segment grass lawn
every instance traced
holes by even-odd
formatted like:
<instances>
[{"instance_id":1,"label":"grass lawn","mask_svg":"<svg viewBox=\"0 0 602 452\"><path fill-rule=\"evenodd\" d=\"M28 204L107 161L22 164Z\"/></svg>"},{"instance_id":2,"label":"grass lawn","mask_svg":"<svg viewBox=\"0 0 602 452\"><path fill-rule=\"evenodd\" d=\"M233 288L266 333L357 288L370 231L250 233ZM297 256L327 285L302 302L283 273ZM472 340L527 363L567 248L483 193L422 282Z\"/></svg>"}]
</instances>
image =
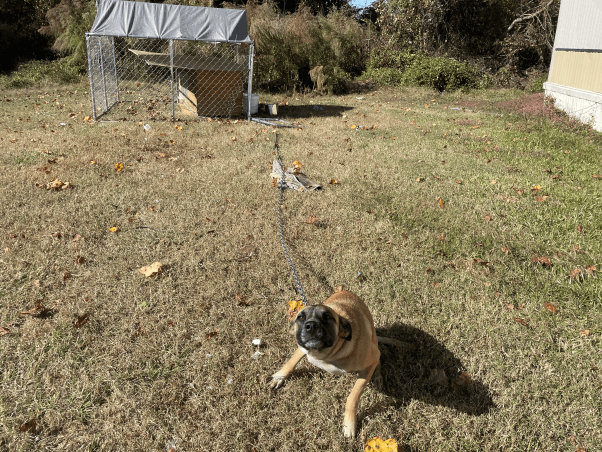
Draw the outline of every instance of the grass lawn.
<instances>
[{"instance_id":1,"label":"grass lawn","mask_svg":"<svg viewBox=\"0 0 602 452\"><path fill-rule=\"evenodd\" d=\"M297 298L278 236L276 213L278 190L271 185L274 128L243 120L158 122L141 117L128 121L90 123L89 87L82 84L4 91L0 99L0 328L0 450L168 451L174 444L177 451L360 451L372 437L394 438L402 451L597 451L602 443L602 293L598 273L602 265L602 135L547 110L551 119L542 114L543 96L500 90L442 94L420 89L384 89L340 96L263 96L262 102L278 102L280 117L304 126L278 130L284 162L301 161L305 175L323 185L323 191L284 194L284 235L310 303L321 303L341 284L364 299L372 311L378 333L410 343L408 350L382 346L383 387L369 386L360 401L357 438L349 441L342 436L342 415L355 376L333 377L303 361L292 378L276 393L268 389L270 377L296 349L287 330L287 302ZM146 278L137 270L158 261L164 265L160 275Z\"/></svg>"}]
</instances>

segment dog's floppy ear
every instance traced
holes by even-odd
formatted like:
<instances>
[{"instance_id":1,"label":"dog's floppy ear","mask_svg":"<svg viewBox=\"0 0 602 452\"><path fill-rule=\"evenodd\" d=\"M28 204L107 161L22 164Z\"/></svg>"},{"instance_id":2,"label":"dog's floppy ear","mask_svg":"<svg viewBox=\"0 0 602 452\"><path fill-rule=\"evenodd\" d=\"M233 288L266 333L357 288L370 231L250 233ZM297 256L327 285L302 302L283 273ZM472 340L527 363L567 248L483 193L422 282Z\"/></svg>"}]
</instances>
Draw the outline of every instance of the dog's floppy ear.
<instances>
[{"instance_id":1,"label":"dog's floppy ear","mask_svg":"<svg viewBox=\"0 0 602 452\"><path fill-rule=\"evenodd\" d=\"M339 336L343 338L347 341L350 341L352 338L352 331L350 323L348 321L341 317L339 317Z\"/></svg>"}]
</instances>

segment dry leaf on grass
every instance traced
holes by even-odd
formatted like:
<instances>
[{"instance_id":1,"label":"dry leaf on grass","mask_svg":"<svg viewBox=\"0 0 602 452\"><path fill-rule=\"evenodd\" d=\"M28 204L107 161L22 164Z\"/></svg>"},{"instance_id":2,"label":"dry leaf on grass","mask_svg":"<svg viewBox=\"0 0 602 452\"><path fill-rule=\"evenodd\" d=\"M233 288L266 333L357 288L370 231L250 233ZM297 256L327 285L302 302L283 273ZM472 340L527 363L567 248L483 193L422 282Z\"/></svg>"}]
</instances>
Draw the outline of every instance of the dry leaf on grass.
<instances>
[{"instance_id":1,"label":"dry leaf on grass","mask_svg":"<svg viewBox=\"0 0 602 452\"><path fill-rule=\"evenodd\" d=\"M515 318L513 317L514 320L518 323L524 326L528 326L528 323L524 320L520 318Z\"/></svg>"},{"instance_id":2,"label":"dry leaf on grass","mask_svg":"<svg viewBox=\"0 0 602 452\"><path fill-rule=\"evenodd\" d=\"M458 377L453 380L452 381L452 388L455 390L463 389L468 388L471 384L471 375L466 372L462 372Z\"/></svg>"},{"instance_id":3,"label":"dry leaf on grass","mask_svg":"<svg viewBox=\"0 0 602 452\"><path fill-rule=\"evenodd\" d=\"M548 302L547 301L544 305L545 309L552 313L552 314L556 312L557 308L556 306Z\"/></svg>"},{"instance_id":4,"label":"dry leaf on grass","mask_svg":"<svg viewBox=\"0 0 602 452\"><path fill-rule=\"evenodd\" d=\"M84 314L82 315L77 317L73 322L73 324L74 328L78 329L88 322L90 315L91 314Z\"/></svg>"},{"instance_id":5,"label":"dry leaf on grass","mask_svg":"<svg viewBox=\"0 0 602 452\"><path fill-rule=\"evenodd\" d=\"M162 264L158 261L148 266L143 267L138 270L138 272L147 277L154 277L158 275L158 274L162 272Z\"/></svg>"},{"instance_id":6,"label":"dry leaf on grass","mask_svg":"<svg viewBox=\"0 0 602 452\"><path fill-rule=\"evenodd\" d=\"M124 167L123 163L119 162L115 164L115 171L118 172L122 171Z\"/></svg>"},{"instance_id":7,"label":"dry leaf on grass","mask_svg":"<svg viewBox=\"0 0 602 452\"><path fill-rule=\"evenodd\" d=\"M585 337L589 336L590 332L590 330L589 329L579 330L581 336L584 337Z\"/></svg>"},{"instance_id":8,"label":"dry leaf on grass","mask_svg":"<svg viewBox=\"0 0 602 452\"><path fill-rule=\"evenodd\" d=\"M206 339L209 340L217 335L219 331L220 330L216 328L215 330L210 332L206 333Z\"/></svg>"},{"instance_id":9,"label":"dry leaf on grass","mask_svg":"<svg viewBox=\"0 0 602 452\"><path fill-rule=\"evenodd\" d=\"M536 185L531 188L532 193L533 192L537 192L541 190L541 186L540 185Z\"/></svg>"},{"instance_id":10,"label":"dry leaf on grass","mask_svg":"<svg viewBox=\"0 0 602 452\"><path fill-rule=\"evenodd\" d=\"M305 307L305 303L301 300L292 300L288 302L288 307L287 314L289 321L292 321L296 316L299 311Z\"/></svg>"},{"instance_id":11,"label":"dry leaf on grass","mask_svg":"<svg viewBox=\"0 0 602 452\"><path fill-rule=\"evenodd\" d=\"M394 439L390 439L384 440L379 436L367 441L365 447L364 452L398 452L398 445Z\"/></svg>"},{"instance_id":12,"label":"dry leaf on grass","mask_svg":"<svg viewBox=\"0 0 602 452\"><path fill-rule=\"evenodd\" d=\"M510 250L508 247L501 247L501 252L505 254L508 254Z\"/></svg>"},{"instance_id":13,"label":"dry leaf on grass","mask_svg":"<svg viewBox=\"0 0 602 452\"><path fill-rule=\"evenodd\" d=\"M550 196L534 196L534 199L538 202L542 202L546 201L549 197Z\"/></svg>"},{"instance_id":14,"label":"dry leaf on grass","mask_svg":"<svg viewBox=\"0 0 602 452\"><path fill-rule=\"evenodd\" d=\"M596 266L594 265L587 265L586 268L586 270L590 276L594 276L594 275L596 271Z\"/></svg>"},{"instance_id":15,"label":"dry leaf on grass","mask_svg":"<svg viewBox=\"0 0 602 452\"><path fill-rule=\"evenodd\" d=\"M582 226L581 225L577 225L577 228L578 232L583 234L584 232L584 230Z\"/></svg>"},{"instance_id":16,"label":"dry leaf on grass","mask_svg":"<svg viewBox=\"0 0 602 452\"><path fill-rule=\"evenodd\" d=\"M317 221L317 217L313 215L311 215L306 219L306 223L308 224L312 224L316 222Z\"/></svg>"},{"instance_id":17,"label":"dry leaf on grass","mask_svg":"<svg viewBox=\"0 0 602 452\"><path fill-rule=\"evenodd\" d=\"M36 420L35 418L26 422L22 425L20 427L20 431L22 432L26 432L35 433L36 431Z\"/></svg>"},{"instance_id":18,"label":"dry leaf on grass","mask_svg":"<svg viewBox=\"0 0 602 452\"><path fill-rule=\"evenodd\" d=\"M575 280L580 278L582 277L582 273L581 270L577 268L568 273L571 280Z\"/></svg>"},{"instance_id":19,"label":"dry leaf on grass","mask_svg":"<svg viewBox=\"0 0 602 452\"><path fill-rule=\"evenodd\" d=\"M550 258L543 256L541 257L536 257L532 258L533 262L537 264L540 264L545 267L548 267L552 265Z\"/></svg>"},{"instance_id":20,"label":"dry leaf on grass","mask_svg":"<svg viewBox=\"0 0 602 452\"><path fill-rule=\"evenodd\" d=\"M438 200L438 204L440 208L445 208L445 204L441 197L437 198Z\"/></svg>"},{"instance_id":21,"label":"dry leaf on grass","mask_svg":"<svg viewBox=\"0 0 602 452\"><path fill-rule=\"evenodd\" d=\"M109 230L111 232L118 232L119 228L117 227L110 227Z\"/></svg>"},{"instance_id":22,"label":"dry leaf on grass","mask_svg":"<svg viewBox=\"0 0 602 452\"><path fill-rule=\"evenodd\" d=\"M329 182L329 184L335 185L339 184L338 180L334 179L330 179Z\"/></svg>"}]
</instances>

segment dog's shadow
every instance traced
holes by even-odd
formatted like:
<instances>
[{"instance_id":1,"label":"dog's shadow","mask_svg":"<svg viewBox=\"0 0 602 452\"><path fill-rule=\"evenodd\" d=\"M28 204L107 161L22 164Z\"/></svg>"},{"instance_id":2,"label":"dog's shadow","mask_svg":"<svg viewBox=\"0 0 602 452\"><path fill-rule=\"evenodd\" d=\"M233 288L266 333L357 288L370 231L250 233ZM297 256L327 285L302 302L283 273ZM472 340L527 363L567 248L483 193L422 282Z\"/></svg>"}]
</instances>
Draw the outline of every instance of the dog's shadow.
<instances>
[{"instance_id":1,"label":"dog's shadow","mask_svg":"<svg viewBox=\"0 0 602 452\"><path fill-rule=\"evenodd\" d=\"M495 407L488 388L466 372L459 359L434 337L419 329L401 324L378 329L376 333L380 336L396 339L404 343L404 348L380 343L382 385L379 390L394 399L396 407L403 407L413 400L419 400L429 404L436 404L452 408L471 415L482 415ZM372 410L378 410L377 406Z\"/></svg>"}]
</instances>

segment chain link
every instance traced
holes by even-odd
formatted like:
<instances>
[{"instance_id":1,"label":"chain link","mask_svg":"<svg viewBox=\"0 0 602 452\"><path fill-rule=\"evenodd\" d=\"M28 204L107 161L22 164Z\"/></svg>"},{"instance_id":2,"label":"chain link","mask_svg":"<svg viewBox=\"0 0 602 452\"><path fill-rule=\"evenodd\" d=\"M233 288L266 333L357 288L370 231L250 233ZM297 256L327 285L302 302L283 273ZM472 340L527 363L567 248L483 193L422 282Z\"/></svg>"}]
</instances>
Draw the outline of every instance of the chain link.
<instances>
[{"instance_id":1,"label":"chain link","mask_svg":"<svg viewBox=\"0 0 602 452\"><path fill-rule=\"evenodd\" d=\"M296 289L306 306L309 304L304 292L297 273L289 254L286 246L283 234L282 227L281 210L283 193L286 186L285 181L285 174L284 165L281 159L279 151L278 134L275 134L275 144L274 142L277 158L280 164L282 172L279 188L280 188L279 193L277 210L278 218L278 225L280 238L284 253L287 260L296 284Z\"/></svg>"}]
</instances>

